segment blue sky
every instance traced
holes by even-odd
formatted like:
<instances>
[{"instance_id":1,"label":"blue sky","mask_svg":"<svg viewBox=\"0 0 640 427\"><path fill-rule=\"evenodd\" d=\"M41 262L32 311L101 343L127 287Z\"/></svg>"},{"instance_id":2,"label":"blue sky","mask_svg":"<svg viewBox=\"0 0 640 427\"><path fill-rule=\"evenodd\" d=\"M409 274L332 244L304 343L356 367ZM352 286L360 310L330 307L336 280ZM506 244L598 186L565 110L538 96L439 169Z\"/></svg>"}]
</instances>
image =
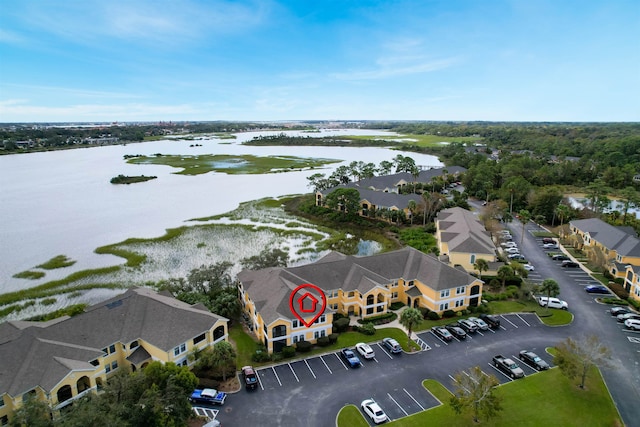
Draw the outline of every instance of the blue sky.
<instances>
[{"instance_id":1,"label":"blue sky","mask_svg":"<svg viewBox=\"0 0 640 427\"><path fill-rule=\"evenodd\" d=\"M517 121L640 121L640 3L636 0L492 0L324 1L112 0L96 1L2 0L0 11L0 122L81 121L234 120L494 120Z\"/></svg>"}]
</instances>

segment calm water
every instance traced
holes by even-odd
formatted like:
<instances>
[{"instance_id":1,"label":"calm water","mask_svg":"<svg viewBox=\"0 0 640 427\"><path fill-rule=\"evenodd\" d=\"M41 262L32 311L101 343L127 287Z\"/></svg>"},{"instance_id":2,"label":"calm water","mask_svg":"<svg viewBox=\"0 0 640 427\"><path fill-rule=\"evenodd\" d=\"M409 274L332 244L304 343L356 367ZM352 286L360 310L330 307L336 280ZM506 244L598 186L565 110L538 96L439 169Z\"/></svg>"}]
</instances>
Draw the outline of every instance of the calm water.
<instances>
[{"instance_id":1,"label":"calm water","mask_svg":"<svg viewBox=\"0 0 640 427\"><path fill-rule=\"evenodd\" d=\"M307 177L318 172L330 174L337 166L355 161L373 162L377 165L383 160L390 160L398 154L410 156L420 165L443 165L433 156L376 148L309 147L255 147L238 145L261 133L243 133L235 140L197 140L201 147L190 147L195 141L167 140L134 144L41 153L0 156L0 219L0 292L7 292L67 276L74 271L123 263L122 259L107 255L97 255L92 252L97 247L122 241L131 237L148 238L163 235L165 229L184 225L189 219L224 213L234 209L242 202L267 197L309 192ZM156 153L193 155L198 154L244 154L334 158L345 161L320 170L259 175L231 175L212 173L195 176L175 175L176 169L167 166L126 164L122 157L127 154L152 154ZM45 278L38 281L12 278L13 274L30 269L61 253L77 261L73 267L46 272ZM128 175L156 175L158 179L131 185L111 185L108 180L119 174ZM316 133L309 135L385 135L376 131L353 130Z\"/></svg>"}]
</instances>

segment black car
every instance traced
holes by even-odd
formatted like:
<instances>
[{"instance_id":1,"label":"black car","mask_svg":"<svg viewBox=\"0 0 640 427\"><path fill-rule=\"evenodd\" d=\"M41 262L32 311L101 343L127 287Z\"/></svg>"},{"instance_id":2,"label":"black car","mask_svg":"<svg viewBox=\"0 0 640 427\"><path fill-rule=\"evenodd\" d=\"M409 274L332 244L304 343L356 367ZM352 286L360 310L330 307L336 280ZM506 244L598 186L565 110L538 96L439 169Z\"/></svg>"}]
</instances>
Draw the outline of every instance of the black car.
<instances>
[{"instance_id":1,"label":"black car","mask_svg":"<svg viewBox=\"0 0 640 427\"><path fill-rule=\"evenodd\" d=\"M250 366L245 366L241 369L246 389L257 389L258 385L258 379L255 370Z\"/></svg>"},{"instance_id":2,"label":"black car","mask_svg":"<svg viewBox=\"0 0 640 427\"><path fill-rule=\"evenodd\" d=\"M616 316L620 314L624 314L631 313L631 311L629 308L625 307L615 306L617 307L613 307L610 309L610 313L612 316Z\"/></svg>"},{"instance_id":3,"label":"black car","mask_svg":"<svg viewBox=\"0 0 640 427\"><path fill-rule=\"evenodd\" d=\"M432 332L438 337L445 341L449 342L453 340L453 336L445 327L437 326L432 328Z\"/></svg>"},{"instance_id":4,"label":"black car","mask_svg":"<svg viewBox=\"0 0 640 427\"><path fill-rule=\"evenodd\" d=\"M480 314L480 319L484 320L489 326L490 328L494 329L498 329L500 326L500 321L497 317L487 314L482 313L484 314Z\"/></svg>"},{"instance_id":5,"label":"black car","mask_svg":"<svg viewBox=\"0 0 640 427\"><path fill-rule=\"evenodd\" d=\"M562 261L569 260L569 259L566 255L562 254L555 254L551 256L552 260L558 260Z\"/></svg>"},{"instance_id":6,"label":"black car","mask_svg":"<svg viewBox=\"0 0 640 427\"><path fill-rule=\"evenodd\" d=\"M561 265L561 267L566 268L575 268L579 267L579 264L575 262L568 260L564 260Z\"/></svg>"},{"instance_id":7,"label":"black car","mask_svg":"<svg viewBox=\"0 0 640 427\"><path fill-rule=\"evenodd\" d=\"M530 366L534 368L539 371L549 369L549 364L534 353L526 350L522 350L519 354L519 358Z\"/></svg>"},{"instance_id":8,"label":"black car","mask_svg":"<svg viewBox=\"0 0 640 427\"><path fill-rule=\"evenodd\" d=\"M466 339L467 334L464 330L455 324L451 324L446 326L446 328L452 335L458 339L463 340L461 339Z\"/></svg>"}]
</instances>

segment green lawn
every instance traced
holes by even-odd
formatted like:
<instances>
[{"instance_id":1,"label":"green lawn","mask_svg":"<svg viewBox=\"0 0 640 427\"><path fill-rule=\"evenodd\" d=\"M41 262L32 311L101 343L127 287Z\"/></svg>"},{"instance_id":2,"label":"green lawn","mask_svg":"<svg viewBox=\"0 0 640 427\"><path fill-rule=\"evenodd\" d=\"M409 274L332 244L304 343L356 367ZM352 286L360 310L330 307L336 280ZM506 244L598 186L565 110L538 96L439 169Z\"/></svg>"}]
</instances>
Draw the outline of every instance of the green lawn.
<instances>
[{"instance_id":1,"label":"green lawn","mask_svg":"<svg viewBox=\"0 0 640 427\"><path fill-rule=\"evenodd\" d=\"M244 366L253 364L251 357L254 352L258 348L258 344L251 336L244 332L242 325L238 322L234 322L233 326L229 330L229 338L234 343L237 356L236 365L239 370L243 365Z\"/></svg>"},{"instance_id":2,"label":"green lawn","mask_svg":"<svg viewBox=\"0 0 640 427\"><path fill-rule=\"evenodd\" d=\"M494 420L481 420L482 426L508 427L515 426L579 426L583 427L594 426L623 426L622 421L603 381L599 371L595 367L589 374L585 390L579 389L576 381L569 381L558 368L553 369L502 385L497 388L496 393L503 398L502 403L503 409ZM394 421L388 425L395 427L442 426L476 426L469 414L456 415L448 403L451 394L440 384L433 380L424 380L423 385L444 404ZM356 425L357 419L354 413L349 424L338 416L338 427L346 427Z\"/></svg>"},{"instance_id":3,"label":"green lawn","mask_svg":"<svg viewBox=\"0 0 640 427\"><path fill-rule=\"evenodd\" d=\"M367 421L362 416L359 409L354 405L347 405L340 410L337 417L337 426L348 427L368 427L369 425Z\"/></svg>"}]
</instances>

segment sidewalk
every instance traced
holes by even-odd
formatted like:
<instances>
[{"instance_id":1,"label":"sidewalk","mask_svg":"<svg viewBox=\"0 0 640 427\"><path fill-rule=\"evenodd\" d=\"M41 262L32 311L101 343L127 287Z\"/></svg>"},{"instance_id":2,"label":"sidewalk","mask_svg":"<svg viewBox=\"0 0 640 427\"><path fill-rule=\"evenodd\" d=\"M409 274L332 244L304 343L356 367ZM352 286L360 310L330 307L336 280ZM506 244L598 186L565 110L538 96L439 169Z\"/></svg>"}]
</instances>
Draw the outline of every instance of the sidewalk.
<instances>
[{"instance_id":1,"label":"sidewalk","mask_svg":"<svg viewBox=\"0 0 640 427\"><path fill-rule=\"evenodd\" d=\"M408 306L404 306L398 310L389 310L387 311L396 313L398 317L394 320L388 323L383 324L379 325L373 325L376 329L393 327L391 328L397 328L403 331L407 335L407 330L399 321L401 314L404 310L408 308ZM358 323L359 317L354 316L350 318L350 326L361 325ZM414 340L418 338L416 333L412 330L411 339Z\"/></svg>"}]
</instances>

